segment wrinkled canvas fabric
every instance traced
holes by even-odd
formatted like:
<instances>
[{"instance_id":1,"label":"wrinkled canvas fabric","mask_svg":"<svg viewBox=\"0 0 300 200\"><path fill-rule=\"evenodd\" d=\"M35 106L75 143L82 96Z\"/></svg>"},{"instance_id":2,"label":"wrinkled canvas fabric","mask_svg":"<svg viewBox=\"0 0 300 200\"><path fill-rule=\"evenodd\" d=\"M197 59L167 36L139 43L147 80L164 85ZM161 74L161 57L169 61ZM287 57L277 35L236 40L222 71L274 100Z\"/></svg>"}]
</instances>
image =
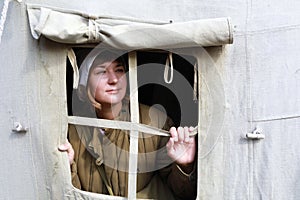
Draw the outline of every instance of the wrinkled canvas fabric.
<instances>
[{"instance_id":1,"label":"wrinkled canvas fabric","mask_svg":"<svg viewBox=\"0 0 300 200\"><path fill-rule=\"evenodd\" d=\"M152 18L163 19L171 17L176 21L218 16L231 15L236 26L234 44L211 53L218 62L218 68L224 80L224 89L226 93L224 126L221 131L222 136L211 152L204 157L198 165L200 170L199 177L199 199L300 199L299 140L300 119L299 66L300 4L293 1L289 3L279 0L272 1L272 3L255 1L201 1L193 0L183 4L182 1L147 1L117 1L113 4L109 1L63 1L27 0L20 3L11 0L4 26L0 51L2 68L1 75L2 86L1 111L1 133L2 159L0 181L1 188L0 193L4 199L93 199L100 199L99 194L83 195L83 191L73 190L69 182L67 156L57 150L57 146L65 141L67 121L66 116L65 73L66 51L61 44L48 41L42 37L38 42L33 41L29 32L25 2L83 10L88 13L104 10L111 15L121 10L120 15L130 14L142 18ZM201 118L202 134L208 135L205 131L209 125L205 120L206 115L208 119L214 112L206 108L215 104L211 103L208 93L201 92L202 111L204 116ZM261 127L267 139L260 141L247 141L243 138L246 133L253 130L256 126ZM15 120L30 128L26 134L15 134L10 131ZM216 82L216 73L210 71L211 67L201 70L201 77L210 82ZM201 144L201 148L211 149L209 145ZM119 7L123 5L129 5L127 10ZM148 8L137 8L130 5L144 6ZM117 199L106 196L102 199ZM169 13L162 13L165 9Z\"/></svg>"},{"instance_id":2,"label":"wrinkled canvas fabric","mask_svg":"<svg viewBox=\"0 0 300 200\"><path fill-rule=\"evenodd\" d=\"M224 18L206 19L175 23L169 23L146 21L142 21L137 19L127 18L92 16L82 13L75 12L28 5L28 13L31 32L33 37L37 40L42 35L51 40L62 43L75 44L104 42L107 45L114 48L125 49L170 48L179 48L205 46L217 46L232 43L233 39L233 33L230 18Z\"/></svg>"}]
</instances>

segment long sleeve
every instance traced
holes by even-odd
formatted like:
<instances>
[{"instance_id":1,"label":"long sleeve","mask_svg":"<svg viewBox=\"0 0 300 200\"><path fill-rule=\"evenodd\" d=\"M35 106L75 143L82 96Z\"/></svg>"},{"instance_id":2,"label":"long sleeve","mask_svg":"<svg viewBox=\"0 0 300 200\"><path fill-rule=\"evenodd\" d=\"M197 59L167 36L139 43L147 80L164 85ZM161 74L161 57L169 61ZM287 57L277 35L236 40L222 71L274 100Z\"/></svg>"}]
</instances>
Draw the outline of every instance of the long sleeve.
<instances>
[{"instance_id":1,"label":"long sleeve","mask_svg":"<svg viewBox=\"0 0 300 200\"><path fill-rule=\"evenodd\" d=\"M77 170L77 166L75 162L75 161L71 164L70 168L71 166L71 174L72 182L73 186L79 189L81 189L81 185L78 175Z\"/></svg>"},{"instance_id":2,"label":"long sleeve","mask_svg":"<svg viewBox=\"0 0 300 200\"><path fill-rule=\"evenodd\" d=\"M78 174L76 159L74 159L73 163L70 165L71 175L72 182L73 186L79 189L81 189L81 183ZM77 138L78 136L76 129L74 125L69 125L68 134L68 140L71 141L74 151L78 150L76 149L74 149L74 147L77 148L76 144L75 147L73 141L76 135Z\"/></svg>"},{"instance_id":3,"label":"long sleeve","mask_svg":"<svg viewBox=\"0 0 300 200\"><path fill-rule=\"evenodd\" d=\"M196 184L197 182L196 178L197 176L197 171L196 173L197 165L194 161L194 169L190 174L186 174L175 162L171 160L167 153L166 145L170 137L160 137L158 148L163 151L158 151L157 160L157 166L167 166L159 169L159 173L163 180L168 186L171 190L176 198L177 199L191 200L196 198L197 188ZM172 120L168 117L167 117L164 124L163 129L168 130L174 125ZM159 121L159 115L156 119Z\"/></svg>"},{"instance_id":4,"label":"long sleeve","mask_svg":"<svg viewBox=\"0 0 300 200\"><path fill-rule=\"evenodd\" d=\"M197 182L197 164L198 163L194 162L194 166L192 172L188 174L185 173L175 162L171 162L170 159L167 154L167 150L164 148L166 150L158 156L158 162L163 163L169 162L170 164L166 167L163 168L159 170L159 174L160 174L163 180L169 187L177 199L185 199L183 200L191 199L191 200L196 198L197 188L196 186ZM160 146L160 148L163 148L166 144L168 141L169 137L161 137Z\"/></svg>"},{"instance_id":5,"label":"long sleeve","mask_svg":"<svg viewBox=\"0 0 300 200\"><path fill-rule=\"evenodd\" d=\"M196 186L197 182L197 165L198 164L194 163L194 168L192 172L188 174L187 174L174 162L169 165L159 170L159 173L163 180L168 186L171 190L176 198L177 199L191 200L196 198L197 188ZM168 160L166 153L164 157Z\"/></svg>"},{"instance_id":6,"label":"long sleeve","mask_svg":"<svg viewBox=\"0 0 300 200\"><path fill-rule=\"evenodd\" d=\"M194 170L189 174L184 173L180 168L179 166L174 163L173 163L171 167L171 171L167 179L168 186L170 187L175 195L178 199L185 199L183 200L191 199L191 200L196 198L196 169L195 171L196 166L194 166Z\"/></svg>"}]
</instances>

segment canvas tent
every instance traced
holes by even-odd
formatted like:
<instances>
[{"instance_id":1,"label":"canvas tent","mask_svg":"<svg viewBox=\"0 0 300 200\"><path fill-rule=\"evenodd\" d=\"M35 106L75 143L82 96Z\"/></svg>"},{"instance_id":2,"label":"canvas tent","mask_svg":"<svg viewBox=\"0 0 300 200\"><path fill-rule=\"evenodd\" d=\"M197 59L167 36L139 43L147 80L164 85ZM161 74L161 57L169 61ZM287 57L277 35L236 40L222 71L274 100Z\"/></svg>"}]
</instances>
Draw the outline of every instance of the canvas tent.
<instances>
[{"instance_id":1,"label":"canvas tent","mask_svg":"<svg viewBox=\"0 0 300 200\"><path fill-rule=\"evenodd\" d=\"M0 196L4 199L116 199L112 197L80 191L71 186L70 179L69 166L65 155L57 150L57 146L65 141L68 123L85 123L85 120L68 116L66 74L67 57L73 58L70 49L101 42L106 46L131 50L144 49L162 49L185 55L191 55L196 58L198 65L199 124L198 186L198 199L299 199L299 151L297 141L299 141L299 120L300 106L298 57L299 47L299 3L294 1L284 3L280 1L268 2L234 0L229 2L168 1L164 2L106 1L100 3L96 1L83 2L79 1L12 1L3 0L1 4L1 44L0 42L2 95L1 102L1 147L2 151L0 173ZM265 136L265 140L252 140L246 138L246 134L252 132L257 126ZM135 54L131 54L132 75L135 76ZM76 64L74 63L74 88L77 84ZM135 185L130 182L129 190L134 190ZM132 102L136 101L137 95L132 95ZM18 121L25 130L15 125ZM133 77L131 85L136 84ZM131 179L136 179L134 174Z\"/></svg>"}]
</instances>

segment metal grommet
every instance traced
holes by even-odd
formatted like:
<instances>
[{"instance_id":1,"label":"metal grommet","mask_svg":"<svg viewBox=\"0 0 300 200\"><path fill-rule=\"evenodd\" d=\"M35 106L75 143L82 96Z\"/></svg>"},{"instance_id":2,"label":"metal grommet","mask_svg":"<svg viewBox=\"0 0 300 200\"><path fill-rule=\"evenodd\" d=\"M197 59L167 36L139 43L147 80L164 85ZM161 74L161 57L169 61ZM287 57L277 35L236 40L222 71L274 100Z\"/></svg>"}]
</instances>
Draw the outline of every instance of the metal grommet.
<instances>
[{"instance_id":1,"label":"metal grommet","mask_svg":"<svg viewBox=\"0 0 300 200\"><path fill-rule=\"evenodd\" d=\"M262 130L258 129L260 128L255 128L255 130L251 133L247 133L246 136L247 139L256 140L263 139L266 137L264 136L266 135L262 134Z\"/></svg>"},{"instance_id":2,"label":"metal grommet","mask_svg":"<svg viewBox=\"0 0 300 200\"><path fill-rule=\"evenodd\" d=\"M27 127L23 127L21 123L20 122L16 122L15 121L14 126L12 129L13 132L20 133L25 133L29 130L28 129Z\"/></svg>"}]
</instances>

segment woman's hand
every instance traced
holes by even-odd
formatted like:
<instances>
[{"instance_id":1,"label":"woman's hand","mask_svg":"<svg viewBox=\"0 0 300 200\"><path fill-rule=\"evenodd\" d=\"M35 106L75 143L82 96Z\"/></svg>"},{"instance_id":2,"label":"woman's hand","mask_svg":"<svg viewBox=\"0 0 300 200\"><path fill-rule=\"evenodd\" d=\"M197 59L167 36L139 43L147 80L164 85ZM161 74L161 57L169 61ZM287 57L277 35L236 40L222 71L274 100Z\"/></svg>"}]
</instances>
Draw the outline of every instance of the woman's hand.
<instances>
[{"instance_id":1,"label":"woman's hand","mask_svg":"<svg viewBox=\"0 0 300 200\"><path fill-rule=\"evenodd\" d=\"M176 161L177 164L184 167L185 166L191 166L191 164L193 164L195 157L196 151L196 147L195 136L191 137L190 138L189 133L193 131L195 129L192 127L177 127L179 128L172 127L169 132L170 132L171 136L166 146L167 148L168 153L169 157Z\"/></svg>"},{"instance_id":2,"label":"woman's hand","mask_svg":"<svg viewBox=\"0 0 300 200\"><path fill-rule=\"evenodd\" d=\"M69 162L70 166L74 161L74 150L72 146L67 139L67 142L59 146L58 149L63 152L67 152Z\"/></svg>"}]
</instances>

